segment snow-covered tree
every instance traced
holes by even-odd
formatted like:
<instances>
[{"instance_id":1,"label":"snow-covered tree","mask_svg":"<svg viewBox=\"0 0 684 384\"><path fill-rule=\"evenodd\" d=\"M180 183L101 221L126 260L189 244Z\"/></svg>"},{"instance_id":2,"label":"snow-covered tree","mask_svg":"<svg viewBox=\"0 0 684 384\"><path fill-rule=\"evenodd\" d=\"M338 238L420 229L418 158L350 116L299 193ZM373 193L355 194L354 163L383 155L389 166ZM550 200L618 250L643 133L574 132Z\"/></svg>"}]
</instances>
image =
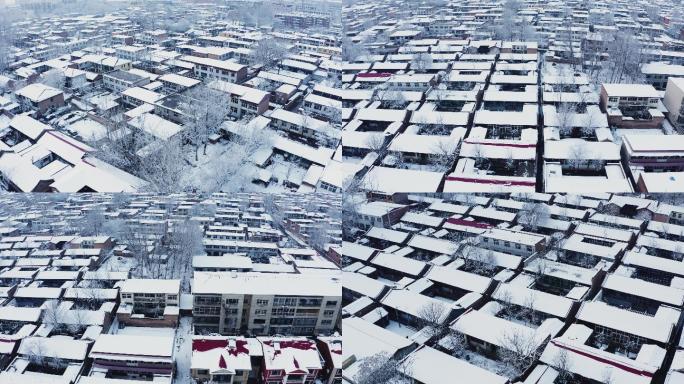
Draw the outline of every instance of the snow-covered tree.
<instances>
[{"instance_id":1,"label":"snow-covered tree","mask_svg":"<svg viewBox=\"0 0 684 384\"><path fill-rule=\"evenodd\" d=\"M229 97L226 93L201 85L191 89L185 93L185 97L180 104L180 108L183 113L182 121L184 126L182 133L184 140L195 147L195 161L199 160L199 148L203 146L203 154L206 155L207 144L210 136L218 132L221 125L227 118L230 112L229 107Z\"/></svg>"},{"instance_id":2,"label":"snow-covered tree","mask_svg":"<svg viewBox=\"0 0 684 384\"><path fill-rule=\"evenodd\" d=\"M517 223L524 225L527 228L533 231L537 229L537 226L539 219L550 217L549 208L546 204L542 203L526 202L518 213Z\"/></svg>"},{"instance_id":3,"label":"snow-covered tree","mask_svg":"<svg viewBox=\"0 0 684 384\"><path fill-rule=\"evenodd\" d=\"M499 347L498 356L501 361L509 368L511 376L516 377L520 375L538 358L540 351L534 333L524 333L515 329L508 329L503 333L501 343L503 347Z\"/></svg>"},{"instance_id":4,"label":"snow-covered tree","mask_svg":"<svg viewBox=\"0 0 684 384\"><path fill-rule=\"evenodd\" d=\"M440 338L450 333L449 325L446 323L445 318L447 315L447 309L441 303L431 302L420 307L418 313L420 320L420 324L426 331L429 337L433 337Z\"/></svg>"},{"instance_id":5,"label":"snow-covered tree","mask_svg":"<svg viewBox=\"0 0 684 384\"><path fill-rule=\"evenodd\" d=\"M275 68L281 60L285 58L288 53L287 49L283 44L272 38L265 38L260 40L253 46L248 59L249 64L253 66L260 65L267 69Z\"/></svg>"},{"instance_id":6,"label":"snow-covered tree","mask_svg":"<svg viewBox=\"0 0 684 384\"><path fill-rule=\"evenodd\" d=\"M389 383L394 380L398 380L401 375L401 369L399 361L395 360L385 352L380 352L380 353L364 358L360 364L357 375L355 378L356 384L370 384Z\"/></svg>"}]
</instances>

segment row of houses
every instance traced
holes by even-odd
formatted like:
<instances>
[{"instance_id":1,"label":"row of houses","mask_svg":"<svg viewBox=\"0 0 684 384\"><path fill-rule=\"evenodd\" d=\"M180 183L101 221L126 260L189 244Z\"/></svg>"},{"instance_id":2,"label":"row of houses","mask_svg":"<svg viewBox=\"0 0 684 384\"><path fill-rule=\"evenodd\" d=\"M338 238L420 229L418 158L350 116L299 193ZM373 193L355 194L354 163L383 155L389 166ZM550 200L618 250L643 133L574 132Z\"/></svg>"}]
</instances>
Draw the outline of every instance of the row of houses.
<instances>
[{"instance_id":1,"label":"row of houses","mask_svg":"<svg viewBox=\"0 0 684 384\"><path fill-rule=\"evenodd\" d=\"M24 201L19 194L3 196L0 212L0 287L0 327L6 340L0 358L0 381L15 382L106 383L155 381L169 383L177 381L260 383L322 382L341 383L341 279L334 255L339 254L339 224L332 216L339 207L339 198L329 197L324 199L293 195L224 194L183 196L83 194L63 195L45 200ZM212 242L225 237L239 239L237 247L219 251ZM272 245L270 254L257 253L258 246ZM313 233L308 226L322 227L326 223L327 231ZM180 248L192 250L182 257Z\"/></svg>"},{"instance_id":2,"label":"row of houses","mask_svg":"<svg viewBox=\"0 0 684 384\"><path fill-rule=\"evenodd\" d=\"M675 213L683 209L668 202L637 195L580 195L515 193L511 194L441 195L434 197L410 195L393 202L369 200L358 205L354 213L350 212L348 230L342 249L343 271L343 322L346 340L343 376L352 383L364 380L363 362L381 352L398 362L397 375L426 383L444 382L444 372L463 375L482 383L551 383L559 377L580 381L651 382L651 378L680 370L677 364L671 367L666 355L680 348L679 335L684 294L680 284L681 232ZM428 369L437 360L444 369Z\"/></svg>"}]
</instances>

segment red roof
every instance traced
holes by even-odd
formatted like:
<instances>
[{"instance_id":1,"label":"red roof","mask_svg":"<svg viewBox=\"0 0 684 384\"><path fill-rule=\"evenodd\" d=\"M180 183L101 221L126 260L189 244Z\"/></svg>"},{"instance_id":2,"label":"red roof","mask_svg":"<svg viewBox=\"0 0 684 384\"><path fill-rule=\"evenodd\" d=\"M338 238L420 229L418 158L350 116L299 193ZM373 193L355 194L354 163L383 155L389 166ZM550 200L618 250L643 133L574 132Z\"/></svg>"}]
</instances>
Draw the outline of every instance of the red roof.
<instances>
[{"instance_id":1,"label":"red roof","mask_svg":"<svg viewBox=\"0 0 684 384\"><path fill-rule=\"evenodd\" d=\"M448 181L457 181L473 183L484 184L506 185L519 186L530 186L534 187L537 183L534 181L520 181L510 180L482 179L462 177L450 176L445 179Z\"/></svg>"},{"instance_id":2,"label":"red roof","mask_svg":"<svg viewBox=\"0 0 684 384\"><path fill-rule=\"evenodd\" d=\"M387 77L389 77L393 74L389 73L359 73L358 72L357 77L364 78Z\"/></svg>"},{"instance_id":3,"label":"red roof","mask_svg":"<svg viewBox=\"0 0 684 384\"><path fill-rule=\"evenodd\" d=\"M464 140L465 143L477 145L500 146L504 147L527 148L532 148L536 147L536 143L531 144L529 143L524 144L497 142L482 142L476 141Z\"/></svg>"},{"instance_id":4,"label":"red roof","mask_svg":"<svg viewBox=\"0 0 684 384\"><path fill-rule=\"evenodd\" d=\"M457 218L451 218L447 219L447 223L449 223L457 225L461 225L465 226L470 227L485 229L491 228L492 226L486 223L482 223L470 220L468 220Z\"/></svg>"}]
</instances>

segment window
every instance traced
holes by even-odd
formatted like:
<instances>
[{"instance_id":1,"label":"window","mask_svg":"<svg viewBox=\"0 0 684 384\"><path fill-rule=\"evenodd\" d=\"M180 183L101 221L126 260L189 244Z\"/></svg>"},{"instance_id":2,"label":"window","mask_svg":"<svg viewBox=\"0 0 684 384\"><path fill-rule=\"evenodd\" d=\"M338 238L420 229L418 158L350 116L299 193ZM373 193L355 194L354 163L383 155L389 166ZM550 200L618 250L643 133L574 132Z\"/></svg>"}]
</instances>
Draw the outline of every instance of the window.
<instances>
[{"instance_id":1,"label":"window","mask_svg":"<svg viewBox=\"0 0 684 384\"><path fill-rule=\"evenodd\" d=\"M257 299L256 302L257 306L267 306L269 301L265 299Z\"/></svg>"},{"instance_id":2,"label":"window","mask_svg":"<svg viewBox=\"0 0 684 384\"><path fill-rule=\"evenodd\" d=\"M325 317L329 317L333 316L333 315L335 311L333 310L325 310L323 314L324 314Z\"/></svg>"},{"instance_id":3,"label":"window","mask_svg":"<svg viewBox=\"0 0 684 384\"><path fill-rule=\"evenodd\" d=\"M332 320L322 320L321 323L323 325L330 325L332 324Z\"/></svg>"},{"instance_id":4,"label":"window","mask_svg":"<svg viewBox=\"0 0 684 384\"><path fill-rule=\"evenodd\" d=\"M337 306L337 301L326 301L326 307L333 307Z\"/></svg>"},{"instance_id":5,"label":"window","mask_svg":"<svg viewBox=\"0 0 684 384\"><path fill-rule=\"evenodd\" d=\"M132 294L128 293L122 293L122 298L125 299L132 299Z\"/></svg>"},{"instance_id":6,"label":"window","mask_svg":"<svg viewBox=\"0 0 684 384\"><path fill-rule=\"evenodd\" d=\"M178 299L177 295L168 295L167 298L169 300L176 300Z\"/></svg>"}]
</instances>

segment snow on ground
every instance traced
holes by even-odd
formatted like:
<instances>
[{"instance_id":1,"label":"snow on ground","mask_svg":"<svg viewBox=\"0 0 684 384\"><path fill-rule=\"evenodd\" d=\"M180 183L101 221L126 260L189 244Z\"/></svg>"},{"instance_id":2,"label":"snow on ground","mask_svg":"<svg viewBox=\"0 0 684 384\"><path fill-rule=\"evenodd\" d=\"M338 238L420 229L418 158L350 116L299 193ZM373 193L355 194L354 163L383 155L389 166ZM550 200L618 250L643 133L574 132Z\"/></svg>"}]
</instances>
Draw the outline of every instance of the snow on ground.
<instances>
[{"instance_id":1,"label":"snow on ground","mask_svg":"<svg viewBox=\"0 0 684 384\"><path fill-rule=\"evenodd\" d=\"M190 371L192 355L192 317L186 316L180 318L179 326L176 332L175 347L175 359L177 371L173 381L174 384L186 384L194 382L190 376Z\"/></svg>"},{"instance_id":2,"label":"snow on ground","mask_svg":"<svg viewBox=\"0 0 684 384\"><path fill-rule=\"evenodd\" d=\"M478 353L467 350L463 355L459 358L479 367L498 374L504 376L511 377L511 369L505 365L505 363L490 359Z\"/></svg>"},{"instance_id":3,"label":"snow on ground","mask_svg":"<svg viewBox=\"0 0 684 384\"><path fill-rule=\"evenodd\" d=\"M99 269L101 270L113 272L126 272L130 270L134 267L134 260L129 257L125 257L110 255L103 263Z\"/></svg>"},{"instance_id":4,"label":"snow on ground","mask_svg":"<svg viewBox=\"0 0 684 384\"><path fill-rule=\"evenodd\" d=\"M92 142L100 140L107 136L107 128L100 123L92 119L86 118L77 121L67 126L66 130L75 132L80 137L87 142Z\"/></svg>"},{"instance_id":5,"label":"snow on ground","mask_svg":"<svg viewBox=\"0 0 684 384\"><path fill-rule=\"evenodd\" d=\"M417 332L416 330L410 327L401 324L395 321L390 320L388 326L384 328L394 333L408 338Z\"/></svg>"}]
</instances>

